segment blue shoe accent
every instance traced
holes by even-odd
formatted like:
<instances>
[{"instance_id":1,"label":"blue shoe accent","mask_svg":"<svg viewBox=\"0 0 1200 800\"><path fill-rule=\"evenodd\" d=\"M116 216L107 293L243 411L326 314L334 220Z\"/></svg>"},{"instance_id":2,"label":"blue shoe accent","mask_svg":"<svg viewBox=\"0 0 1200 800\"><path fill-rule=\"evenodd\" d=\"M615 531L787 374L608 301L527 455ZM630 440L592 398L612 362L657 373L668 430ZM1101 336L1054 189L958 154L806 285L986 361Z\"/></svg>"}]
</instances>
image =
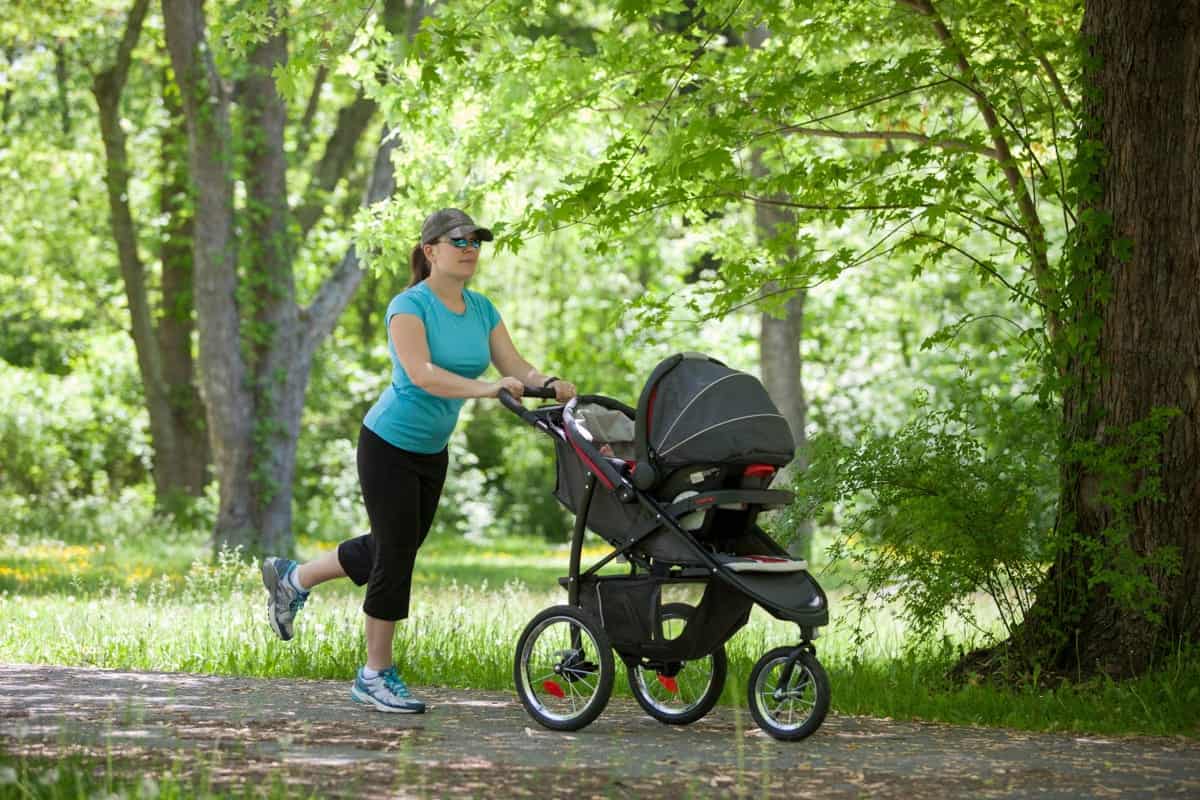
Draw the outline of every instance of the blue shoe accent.
<instances>
[{"instance_id":1,"label":"blue shoe accent","mask_svg":"<svg viewBox=\"0 0 1200 800\"><path fill-rule=\"evenodd\" d=\"M295 561L274 557L267 557L262 564L262 577L264 585L268 592L268 615L271 628L283 641L293 639L293 625L295 617L303 607L309 595L308 591L299 591L292 586L288 576L299 566Z\"/></svg>"},{"instance_id":2,"label":"blue shoe accent","mask_svg":"<svg viewBox=\"0 0 1200 800\"><path fill-rule=\"evenodd\" d=\"M398 674L394 667L389 667L379 673L378 677L368 680L363 677L362 668L358 671L354 685L351 691L351 696L354 701L380 711L398 713L423 713L426 709L425 703L412 695L402 678Z\"/></svg>"}]
</instances>

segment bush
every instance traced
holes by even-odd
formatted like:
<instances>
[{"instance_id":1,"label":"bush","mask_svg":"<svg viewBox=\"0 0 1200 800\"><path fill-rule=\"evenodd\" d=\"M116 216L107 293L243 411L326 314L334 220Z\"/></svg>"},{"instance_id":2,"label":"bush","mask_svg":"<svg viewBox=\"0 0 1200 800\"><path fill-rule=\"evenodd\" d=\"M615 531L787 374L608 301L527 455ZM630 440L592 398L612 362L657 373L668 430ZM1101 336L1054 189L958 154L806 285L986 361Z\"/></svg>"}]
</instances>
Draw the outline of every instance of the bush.
<instances>
[{"instance_id":1,"label":"bush","mask_svg":"<svg viewBox=\"0 0 1200 800\"><path fill-rule=\"evenodd\" d=\"M982 591L991 599L1007 634L1022 620L1051 555L1057 483L1056 425L1052 410L1026 400L983 396L965 400L961 388L948 410L933 409L924 396L917 397L917 415L895 433L871 436L854 445L826 435L813 440L810 469L796 480L797 515L818 518L836 513L841 524L829 552L834 558L852 559L862 566L855 598L861 609L881 597L896 597L917 633L931 634L954 611L972 621L972 595Z\"/></svg>"},{"instance_id":2,"label":"bush","mask_svg":"<svg viewBox=\"0 0 1200 800\"><path fill-rule=\"evenodd\" d=\"M140 403L140 382L135 370L115 356L94 356L72 374L58 377L0 362L0 448L0 495L35 497L44 502L60 502L89 495L107 495L148 480L151 456L146 417Z\"/></svg>"}]
</instances>

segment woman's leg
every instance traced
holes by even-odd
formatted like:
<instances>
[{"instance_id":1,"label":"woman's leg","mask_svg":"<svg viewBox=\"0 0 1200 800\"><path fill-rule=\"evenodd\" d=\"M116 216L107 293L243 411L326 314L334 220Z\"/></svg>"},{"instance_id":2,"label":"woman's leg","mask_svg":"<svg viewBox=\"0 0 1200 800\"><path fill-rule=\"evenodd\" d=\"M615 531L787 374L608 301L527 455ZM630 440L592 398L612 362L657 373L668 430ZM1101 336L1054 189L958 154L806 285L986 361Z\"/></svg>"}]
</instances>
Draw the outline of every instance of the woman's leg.
<instances>
[{"instance_id":1,"label":"woman's leg","mask_svg":"<svg viewBox=\"0 0 1200 800\"><path fill-rule=\"evenodd\" d=\"M330 580L347 576L347 572L340 560L337 548L325 552L313 559L298 566L297 571L297 579L305 591Z\"/></svg>"},{"instance_id":2,"label":"woman's leg","mask_svg":"<svg viewBox=\"0 0 1200 800\"><path fill-rule=\"evenodd\" d=\"M394 662L393 649L393 644L396 621L378 619L365 614L365 628L367 644L367 658L366 665L368 669L380 671L392 666Z\"/></svg>"},{"instance_id":3,"label":"woman's leg","mask_svg":"<svg viewBox=\"0 0 1200 800\"><path fill-rule=\"evenodd\" d=\"M371 524L371 534L361 544L369 550L372 560L364 605L368 646L368 668L393 664L391 646L396 622L408 616L412 574L417 551L429 530L445 478L447 459L445 452L429 455L409 453L394 447L365 428L360 434L358 453L359 476L364 501ZM342 552L342 565L361 560ZM346 550L350 543L344 543L341 550Z\"/></svg>"}]
</instances>

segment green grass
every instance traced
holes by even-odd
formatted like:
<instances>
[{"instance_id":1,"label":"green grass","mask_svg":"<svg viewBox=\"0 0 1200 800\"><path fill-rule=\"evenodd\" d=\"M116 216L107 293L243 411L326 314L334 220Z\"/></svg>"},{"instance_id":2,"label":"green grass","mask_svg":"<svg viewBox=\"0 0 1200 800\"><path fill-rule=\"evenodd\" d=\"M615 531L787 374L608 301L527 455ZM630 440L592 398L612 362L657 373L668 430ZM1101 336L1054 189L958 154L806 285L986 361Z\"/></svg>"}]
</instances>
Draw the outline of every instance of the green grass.
<instances>
[{"instance_id":1,"label":"green grass","mask_svg":"<svg viewBox=\"0 0 1200 800\"><path fill-rule=\"evenodd\" d=\"M114 800L215 800L227 798L253 798L275 800L318 796L293 782L287 783L285 770L281 768L264 780L259 778L230 779L225 769L223 779L215 780L213 765L205 763L206 756L191 754L185 767L177 761L166 768L133 761L109 754L102 757L77 755L46 757L17 756L0 751L0 798L37 798L41 800L78 800L82 798L110 798Z\"/></svg>"},{"instance_id":2,"label":"green grass","mask_svg":"<svg viewBox=\"0 0 1200 800\"><path fill-rule=\"evenodd\" d=\"M318 588L298 620L296 641L280 643L265 624L263 592L256 565L229 553L215 564L205 560L203 537L177 535L117 538L113 543L69 545L47 539L7 537L0 562L0 661L274 677L349 679L364 656L360 589L342 580ZM1033 729L1200 736L1193 710L1200 705L1200 659L1183 650L1158 670L1133 682L1097 681L1048 689L949 684L943 677L969 633L952 630L941 647L912 647L902 622L886 612L875 615L865 647L855 647L847 608L833 591L834 621L816 644L833 682L834 709L839 712ZM567 548L518 539L482 544L434 536L419 555L411 617L397 628L396 655L404 674L414 684L511 691L511 667L515 642L526 622L542 608L566 600L556 581L566 570ZM744 704L744 682L755 660L769 647L794 641L794 628L755 610L748 625L729 642L730 678L723 702ZM300 548L306 558L333 544L306 540ZM628 694L623 675L618 676L617 691ZM594 559L604 548L594 545L587 554Z\"/></svg>"}]
</instances>

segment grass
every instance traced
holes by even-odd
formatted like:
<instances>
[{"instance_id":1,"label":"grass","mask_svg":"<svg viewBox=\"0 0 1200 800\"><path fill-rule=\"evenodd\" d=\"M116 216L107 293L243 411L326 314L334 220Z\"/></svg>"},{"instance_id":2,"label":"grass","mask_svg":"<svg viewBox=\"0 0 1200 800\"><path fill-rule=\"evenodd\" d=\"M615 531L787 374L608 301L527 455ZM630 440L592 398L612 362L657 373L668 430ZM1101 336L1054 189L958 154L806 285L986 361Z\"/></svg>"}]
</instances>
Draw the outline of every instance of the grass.
<instances>
[{"instance_id":1,"label":"grass","mask_svg":"<svg viewBox=\"0 0 1200 800\"><path fill-rule=\"evenodd\" d=\"M360 591L346 580L325 585L315 592L297 622L298 639L284 644L274 638L264 620L264 595L254 563L227 553L215 563L208 562L202 536L175 534L75 544L9 535L0 554L0 661L272 677L348 679L364 657ZM836 712L1031 729L1116 734L1200 735L1193 709L1200 706L1200 658L1184 649L1153 673L1131 682L1095 681L1046 689L1031 686L1016 690L986 685L951 686L943 677L967 638L965 631L952 631L935 647L911 647L902 621L887 613L877 614L865 646L856 646L846 608L833 591L834 621L817 644L832 681ZM399 628L395 653L405 675L413 684L511 691L513 647L526 622L542 608L566 600L556 581L566 570L567 550L541 541L513 539L479 545L456 537L432 537L419 557L411 615ZM722 702L744 704L744 682L755 660L769 647L794 641L794 629L756 609L749 624L729 642L730 679ZM311 556L333 543L302 540L302 555ZM628 694L623 675L618 675L617 691ZM605 548L595 545L585 556L597 557Z\"/></svg>"},{"instance_id":2,"label":"grass","mask_svg":"<svg viewBox=\"0 0 1200 800\"><path fill-rule=\"evenodd\" d=\"M190 757L186 766L177 760L164 770L160 766L112 756L111 752L99 757L73 754L63 757L40 757L17 756L0 752L0 798L38 798L42 800L75 800L79 798L104 798L114 800L216 800L220 798L251 798L271 800L312 797L318 795L285 780L287 773L281 768L263 780L261 776L234 778L205 761L206 756Z\"/></svg>"}]
</instances>

